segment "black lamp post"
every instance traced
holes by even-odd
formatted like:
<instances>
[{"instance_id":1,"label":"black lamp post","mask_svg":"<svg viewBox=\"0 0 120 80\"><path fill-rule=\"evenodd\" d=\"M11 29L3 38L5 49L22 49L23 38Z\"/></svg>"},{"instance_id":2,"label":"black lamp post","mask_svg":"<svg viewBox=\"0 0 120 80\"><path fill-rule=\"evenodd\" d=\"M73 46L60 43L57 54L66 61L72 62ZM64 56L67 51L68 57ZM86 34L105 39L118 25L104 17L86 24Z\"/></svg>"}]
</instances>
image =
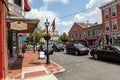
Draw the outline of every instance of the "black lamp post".
<instances>
[{"instance_id":1,"label":"black lamp post","mask_svg":"<svg viewBox=\"0 0 120 80\"><path fill-rule=\"evenodd\" d=\"M46 39L47 45L47 57L46 64L50 64L49 58L48 45L48 41L50 40ZM49 24L48 20L47 18L45 23L46 29L46 33L48 36L48 29L50 22Z\"/></svg>"}]
</instances>

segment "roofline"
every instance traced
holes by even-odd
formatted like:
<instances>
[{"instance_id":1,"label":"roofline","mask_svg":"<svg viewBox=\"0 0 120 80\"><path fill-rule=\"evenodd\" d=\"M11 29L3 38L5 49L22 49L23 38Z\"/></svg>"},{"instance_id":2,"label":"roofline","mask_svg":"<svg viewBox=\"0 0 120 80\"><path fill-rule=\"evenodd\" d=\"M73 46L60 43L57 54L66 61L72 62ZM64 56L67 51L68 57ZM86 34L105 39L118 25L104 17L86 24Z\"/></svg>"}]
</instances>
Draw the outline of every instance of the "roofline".
<instances>
[{"instance_id":1,"label":"roofline","mask_svg":"<svg viewBox=\"0 0 120 80\"><path fill-rule=\"evenodd\" d=\"M98 26L102 26L102 23L98 24L94 24L90 23L92 24L88 27L83 27L80 25L82 24L78 22L74 22L79 25L83 28L84 29L90 28ZM87 26L87 23L83 23L86 24ZM88 23L88 25L89 25L89 24Z\"/></svg>"},{"instance_id":2,"label":"roofline","mask_svg":"<svg viewBox=\"0 0 120 80\"><path fill-rule=\"evenodd\" d=\"M105 4L98 8L100 8L101 9L108 6L113 4L116 3L120 3L120 0L113 0Z\"/></svg>"},{"instance_id":3,"label":"roofline","mask_svg":"<svg viewBox=\"0 0 120 80\"><path fill-rule=\"evenodd\" d=\"M102 22L101 24L98 24L88 27L89 28L100 26L102 26ZM87 28L86 27L86 29L87 29Z\"/></svg>"}]
</instances>

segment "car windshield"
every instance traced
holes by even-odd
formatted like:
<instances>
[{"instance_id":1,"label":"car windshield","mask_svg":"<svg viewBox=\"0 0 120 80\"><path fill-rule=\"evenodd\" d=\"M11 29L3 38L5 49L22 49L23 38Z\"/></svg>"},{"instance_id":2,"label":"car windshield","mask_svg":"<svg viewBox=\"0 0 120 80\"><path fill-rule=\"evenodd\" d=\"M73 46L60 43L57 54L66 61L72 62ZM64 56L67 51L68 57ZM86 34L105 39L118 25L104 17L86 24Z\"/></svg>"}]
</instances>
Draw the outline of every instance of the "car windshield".
<instances>
[{"instance_id":1,"label":"car windshield","mask_svg":"<svg viewBox=\"0 0 120 80\"><path fill-rule=\"evenodd\" d=\"M43 45L43 50L47 50L47 45ZM48 45L48 49L51 50L52 50L52 46Z\"/></svg>"},{"instance_id":2,"label":"car windshield","mask_svg":"<svg viewBox=\"0 0 120 80\"><path fill-rule=\"evenodd\" d=\"M77 43L72 45L74 45L74 46L78 48L85 47L85 46L79 43L80 44Z\"/></svg>"},{"instance_id":3,"label":"car windshield","mask_svg":"<svg viewBox=\"0 0 120 80\"><path fill-rule=\"evenodd\" d=\"M114 46L114 47L120 51L120 46Z\"/></svg>"},{"instance_id":4,"label":"car windshield","mask_svg":"<svg viewBox=\"0 0 120 80\"><path fill-rule=\"evenodd\" d=\"M56 47L63 47L63 44L56 44Z\"/></svg>"}]
</instances>

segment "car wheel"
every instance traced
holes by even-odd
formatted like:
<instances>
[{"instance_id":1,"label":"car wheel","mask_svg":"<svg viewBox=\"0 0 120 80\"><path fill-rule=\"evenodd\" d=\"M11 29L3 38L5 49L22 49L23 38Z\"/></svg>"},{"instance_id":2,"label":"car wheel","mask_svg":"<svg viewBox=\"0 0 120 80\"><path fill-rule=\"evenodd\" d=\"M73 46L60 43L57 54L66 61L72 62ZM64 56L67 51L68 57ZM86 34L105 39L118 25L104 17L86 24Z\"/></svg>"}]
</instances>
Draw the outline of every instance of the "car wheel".
<instances>
[{"instance_id":1,"label":"car wheel","mask_svg":"<svg viewBox=\"0 0 120 80\"><path fill-rule=\"evenodd\" d=\"M76 50L75 53L76 57L78 54L78 52Z\"/></svg>"},{"instance_id":2,"label":"car wheel","mask_svg":"<svg viewBox=\"0 0 120 80\"><path fill-rule=\"evenodd\" d=\"M94 59L98 59L99 58L98 54L94 54L93 57Z\"/></svg>"}]
</instances>

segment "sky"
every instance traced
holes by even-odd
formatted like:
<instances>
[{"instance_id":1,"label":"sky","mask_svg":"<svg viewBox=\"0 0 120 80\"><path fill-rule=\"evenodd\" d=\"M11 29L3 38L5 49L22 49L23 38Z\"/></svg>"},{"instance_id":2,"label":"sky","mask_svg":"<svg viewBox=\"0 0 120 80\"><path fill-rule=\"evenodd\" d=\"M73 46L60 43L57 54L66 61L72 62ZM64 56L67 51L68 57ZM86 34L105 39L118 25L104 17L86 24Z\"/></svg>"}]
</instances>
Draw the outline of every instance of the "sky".
<instances>
[{"instance_id":1,"label":"sky","mask_svg":"<svg viewBox=\"0 0 120 80\"><path fill-rule=\"evenodd\" d=\"M64 33L64 31L67 35L69 31L74 23L74 22L85 23L96 23L94 22L102 23L101 10L98 8L108 2L112 1L110 0L28 0L29 2L30 8L31 6L31 11L27 12L26 13L25 17L27 18L34 19L40 19L40 21L38 27L41 27L43 29L45 28L45 24L44 24L46 20L46 17L50 23L49 29L51 30L51 25L54 19L55 19L55 23L56 29L54 30L58 31L59 36L60 35Z\"/></svg>"}]
</instances>

